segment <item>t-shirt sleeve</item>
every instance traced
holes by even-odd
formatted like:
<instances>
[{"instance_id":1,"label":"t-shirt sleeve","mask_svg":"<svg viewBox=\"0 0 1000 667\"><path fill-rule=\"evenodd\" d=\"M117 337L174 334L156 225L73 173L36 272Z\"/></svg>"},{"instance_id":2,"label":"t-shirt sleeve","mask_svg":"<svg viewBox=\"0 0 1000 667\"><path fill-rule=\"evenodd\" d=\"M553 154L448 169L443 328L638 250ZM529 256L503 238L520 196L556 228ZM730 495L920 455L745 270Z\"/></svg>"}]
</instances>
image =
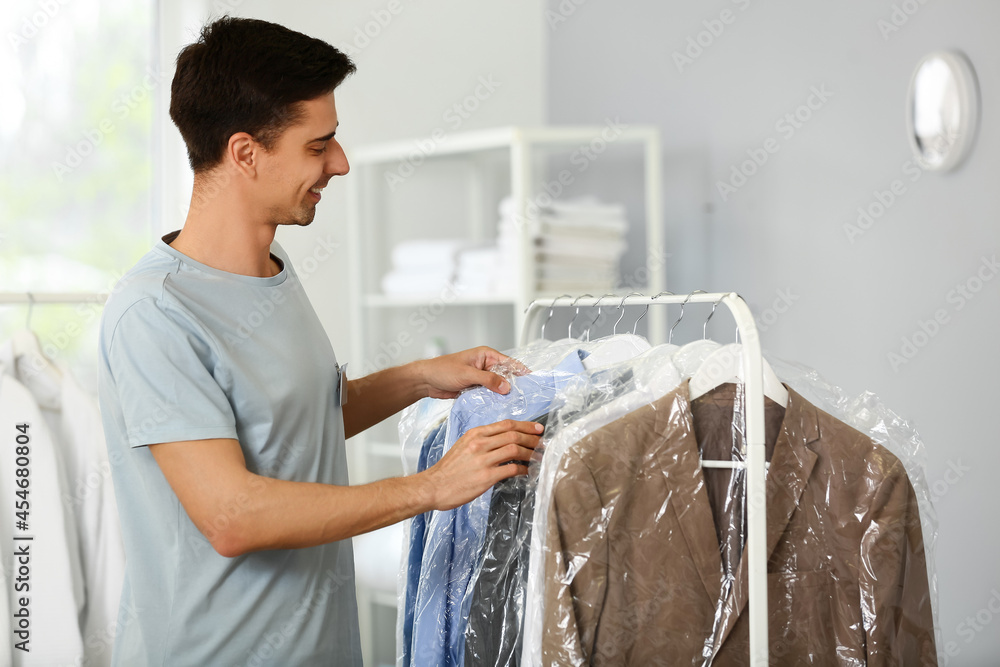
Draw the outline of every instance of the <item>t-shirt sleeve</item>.
<instances>
[{"instance_id":1,"label":"t-shirt sleeve","mask_svg":"<svg viewBox=\"0 0 1000 667\"><path fill-rule=\"evenodd\" d=\"M220 438L237 438L235 417L230 403L218 381L219 359L211 344L191 326L186 326L167 313L152 299L144 299L131 306L119 320L109 346L108 362L125 423L129 446L136 447L166 442Z\"/></svg>"}]
</instances>

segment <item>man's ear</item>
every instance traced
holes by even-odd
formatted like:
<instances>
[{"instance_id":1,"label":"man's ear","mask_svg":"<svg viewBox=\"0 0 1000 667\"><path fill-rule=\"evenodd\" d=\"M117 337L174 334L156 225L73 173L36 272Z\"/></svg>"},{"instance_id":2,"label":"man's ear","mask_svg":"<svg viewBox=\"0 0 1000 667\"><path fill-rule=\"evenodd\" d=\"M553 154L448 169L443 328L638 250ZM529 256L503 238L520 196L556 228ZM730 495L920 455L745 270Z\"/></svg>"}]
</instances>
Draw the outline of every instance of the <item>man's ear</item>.
<instances>
[{"instance_id":1,"label":"man's ear","mask_svg":"<svg viewBox=\"0 0 1000 667\"><path fill-rule=\"evenodd\" d=\"M249 133L239 132L231 136L227 145L226 158L235 168L245 175L252 177L256 175L258 166L259 154L261 147Z\"/></svg>"}]
</instances>

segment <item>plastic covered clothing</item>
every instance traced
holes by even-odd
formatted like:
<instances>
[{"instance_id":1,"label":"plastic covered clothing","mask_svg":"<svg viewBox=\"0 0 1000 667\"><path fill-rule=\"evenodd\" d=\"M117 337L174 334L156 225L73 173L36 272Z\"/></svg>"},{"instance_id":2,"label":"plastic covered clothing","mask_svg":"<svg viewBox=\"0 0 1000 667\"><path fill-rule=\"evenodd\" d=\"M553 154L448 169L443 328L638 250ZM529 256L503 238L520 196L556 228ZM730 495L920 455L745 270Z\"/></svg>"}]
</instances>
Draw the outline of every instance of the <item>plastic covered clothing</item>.
<instances>
[{"instance_id":1,"label":"plastic covered clothing","mask_svg":"<svg viewBox=\"0 0 1000 667\"><path fill-rule=\"evenodd\" d=\"M402 610L403 614L401 631L402 665L412 665L410 650L413 633L414 613L421 568L427 525L432 513L428 512L415 516L409 523L409 530L404 534L408 548L404 550L403 557L405 559L406 575ZM439 424L428 434L425 447L421 448L417 471L423 471L437 463L443 455L447 424L446 420L441 420Z\"/></svg>"},{"instance_id":2,"label":"plastic covered clothing","mask_svg":"<svg viewBox=\"0 0 1000 667\"><path fill-rule=\"evenodd\" d=\"M519 663L521 648L521 628L523 620L524 588L529 552L527 539L519 538L519 534L529 534L535 496L528 492L528 478L524 475L503 480L494 486L482 559L474 578L475 583L469 613L464 657L466 665L495 665L512 666Z\"/></svg>"},{"instance_id":3,"label":"plastic covered clothing","mask_svg":"<svg viewBox=\"0 0 1000 667\"><path fill-rule=\"evenodd\" d=\"M530 545L527 573L523 628L522 665L541 665L541 636L544 630L543 625L545 598L542 593L545 575L542 568L548 516L547 511L560 458L585 434L623 417L666 394L677 386L681 378L671 358L677 347L669 345L661 345L617 367L617 375L606 372L597 372L578 377L561 397L558 409L553 410L543 441L544 445L536 475L531 476L534 504L531 526L525 526L519 537Z\"/></svg>"},{"instance_id":4,"label":"plastic covered clothing","mask_svg":"<svg viewBox=\"0 0 1000 667\"><path fill-rule=\"evenodd\" d=\"M593 359L616 348L605 339L578 345L592 354L551 400L543 441L529 465L529 476L504 480L482 499L490 498L478 562L467 583L464 655L449 654L448 662L414 660L418 664L506 665L743 665L749 660L746 470L709 466L709 460L745 462L745 387L724 378L691 401L690 379L721 347L711 341L658 346L630 359ZM936 665L933 608L935 585L931 557L936 529L921 465L922 445L912 428L869 393L853 400L808 369L776 361L777 379L765 400L765 428L769 618L770 664ZM564 354L572 340L534 343L522 352L538 364Z\"/></svg>"},{"instance_id":5,"label":"plastic covered clothing","mask_svg":"<svg viewBox=\"0 0 1000 667\"><path fill-rule=\"evenodd\" d=\"M748 654L747 559L742 555L735 580L726 579L720 556L720 543L707 494L686 380L675 391L585 436L560 458L550 506L541 508L548 516L544 541L541 664L604 665L746 664ZM936 664L931 606L916 495L898 458L863 434L813 406L791 389L767 478L769 628L772 662L782 664L915 665Z\"/></svg>"},{"instance_id":6,"label":"plastic covered clothing","mask_svg":"<svg viewBox=\"0 0 1000 667\"><path fill-rule=\"evenodd\" d=\"M472 596L471 579L484 543L492 490L488 490L478 498L453 510L433 512L427 528L415 601L411 653L412 664L463 665L466 621ZM511 378L511 390L505 396L480 387L463 392L455 401L448 419L444 449L445 453L469 429L507 419L530 420L548 412L550 403L570 377L584 370L580 354L570 353L555 369Z\"/></svg>"},{"instance_id":7,"label":"plastic covered clothing","mask_svg":"<svg viewBox=\"0 0 1000 667\"><path fill-rule=\"evenodd\" d=\"M530 485L526 478L512 478L495 486L487 537L467 627L465 665L515 665L520 663L525 606L525 584L527 580L537 482ZM594 418L608 420L637 406L642 399L639 389L660 395L680 381L669 358L675 346L660 346L614 366L598 365L592 370L572 378L553 402L551 417L563 425L598 412ZM559 444L546 437L544 457L529 464L530 479L537 480L540 464L547 465L558 458ZM599 354L598 350L584 361Z\"/></svg>"}]
</instances>

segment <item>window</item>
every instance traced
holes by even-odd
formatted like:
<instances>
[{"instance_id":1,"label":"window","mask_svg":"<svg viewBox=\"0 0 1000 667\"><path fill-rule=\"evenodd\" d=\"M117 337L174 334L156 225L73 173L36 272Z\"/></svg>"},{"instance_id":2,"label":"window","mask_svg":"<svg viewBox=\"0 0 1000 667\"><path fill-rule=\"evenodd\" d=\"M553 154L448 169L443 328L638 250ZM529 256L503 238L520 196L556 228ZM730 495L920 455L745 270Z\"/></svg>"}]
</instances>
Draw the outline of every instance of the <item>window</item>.
<instances>
[{"instance_id":1,"label":"window","mask_svg":"<svg viewBox=\"0 0 1000 667\"><path fill-rule=\"evenodd\" d=\"M15 0L6 4L0 22L0 188L0 289L7 291L71 292L109 290L115 280L149 249L152 230L153 113L156 95L169 90L170 76L160 75L154 63L156 0ZM35 305L30 323L51 355L53 341L66 327L68 317L83 321L78 308L71 306ZM96 344L90 333L80 333L56 348L62 354L93 357ZM24 325L25 306L3 306L3 336Z\"/></svg>"}]
</instances>

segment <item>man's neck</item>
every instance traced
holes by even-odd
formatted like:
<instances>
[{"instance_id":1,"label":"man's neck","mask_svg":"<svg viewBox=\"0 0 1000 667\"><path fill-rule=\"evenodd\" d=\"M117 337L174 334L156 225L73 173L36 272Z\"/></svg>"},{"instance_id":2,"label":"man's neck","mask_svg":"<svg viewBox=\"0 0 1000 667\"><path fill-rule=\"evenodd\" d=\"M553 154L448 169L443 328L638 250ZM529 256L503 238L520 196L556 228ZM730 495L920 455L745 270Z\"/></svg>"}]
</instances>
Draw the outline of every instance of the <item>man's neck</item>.
<instances>
[{"instance_id":1,"label":"man's neck","mask_svg":"<svg viewBox=\"0 0 1000 667\"><path fill-rule=\"evenodd\" d=\"M271 277L280 272L280 268L271 257L270 246L274 238L276 226L260 223L252 226L239 211L239 205L227 206L221 195L214 202L189 212L182 230L169 245L176 250L207 266L232 273L257 277Z\"/></svg>"}]
</instances>

